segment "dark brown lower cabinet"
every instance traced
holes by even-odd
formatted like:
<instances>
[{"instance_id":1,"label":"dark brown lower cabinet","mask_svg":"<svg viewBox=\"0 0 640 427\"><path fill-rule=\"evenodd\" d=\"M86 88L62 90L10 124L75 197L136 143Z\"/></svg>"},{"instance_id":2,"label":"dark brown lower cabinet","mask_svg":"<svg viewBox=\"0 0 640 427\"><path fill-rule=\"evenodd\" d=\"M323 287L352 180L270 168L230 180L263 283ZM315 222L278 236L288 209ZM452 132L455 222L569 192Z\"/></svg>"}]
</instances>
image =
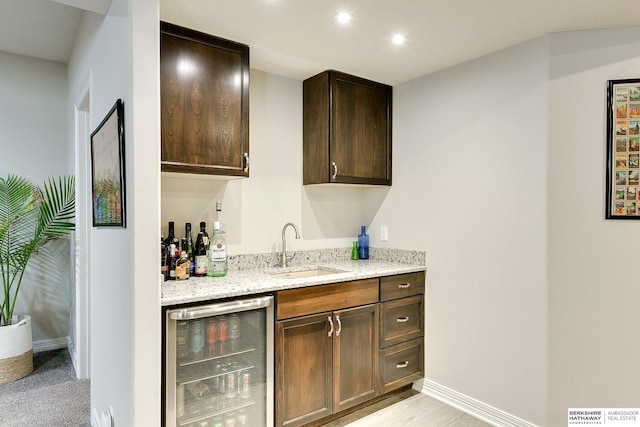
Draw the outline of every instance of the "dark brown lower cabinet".
<instances>
[{"instance_id":1,"label":"dark brown lower cabinet","mask_svg":"<svg viewBox=\"0 0 640 427\"><path fill-rule=\"evenodd\" d=\"M276 343L275 426L297 427L308 424L319 425L325 417L339 417L341 412L373 400L384 393L395 391L424 376L424 300L425 278L424 272L406 274L278 291L276 295Z\"/></svg>"},{"instance_id":2,"label":"dark brown lower cabinet","mask_svg":"<svg viewBox=\"0 0 640 427\"><path fill-rule=\"evenodd\" d=\"M276 341L278 347L276 353L276 426L300 426L367 401L379 394L379 332L378 327L379 303L285 320L276 322Z\"/></svg>"}]
</instances>

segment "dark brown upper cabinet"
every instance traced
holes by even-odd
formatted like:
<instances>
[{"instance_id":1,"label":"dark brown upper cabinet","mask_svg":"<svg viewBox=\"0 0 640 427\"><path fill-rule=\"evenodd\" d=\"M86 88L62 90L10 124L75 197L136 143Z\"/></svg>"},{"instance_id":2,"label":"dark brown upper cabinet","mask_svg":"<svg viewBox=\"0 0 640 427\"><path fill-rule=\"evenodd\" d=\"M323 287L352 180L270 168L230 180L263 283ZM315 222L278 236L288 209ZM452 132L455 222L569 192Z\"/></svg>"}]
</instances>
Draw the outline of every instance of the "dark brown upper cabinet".
<instances>
[{"instance_id":1,"label":"dark brown upper cabinet","mask_svg":"<svg viewBox=\"0 0 640 427\"><path fill-rule=\"evenodd\" d=\"M160 60L161 109L161 171L166 172L175 172L246 177L249 173L249 47L244 45L161 21Z\"/></svg>"},{"instance_id":2,"label":"dark brown upper cabinet","mask_svg":"<svg viewBox=\"0 0 640 427\"><path fill-rule=\"evenodd\" d=\"M392 87L387 85L329 69L304 81L303 86L303 184L341 183L356 184L391 185L392 157Z\"/></svg>"}]
</instances>

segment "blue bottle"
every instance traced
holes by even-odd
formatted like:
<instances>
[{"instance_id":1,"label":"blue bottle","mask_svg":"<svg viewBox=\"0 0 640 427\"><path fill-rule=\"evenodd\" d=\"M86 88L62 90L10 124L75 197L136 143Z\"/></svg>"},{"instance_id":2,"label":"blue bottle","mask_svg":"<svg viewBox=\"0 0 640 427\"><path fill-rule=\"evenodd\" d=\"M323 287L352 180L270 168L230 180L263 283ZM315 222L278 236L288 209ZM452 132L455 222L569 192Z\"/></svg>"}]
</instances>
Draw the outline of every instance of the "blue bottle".
<instances>
[{"instance_id":1,"label":"blue bottle","mask_svg":"<svg viewBox=\"0 0 640 427\"><path fill-rule=\"evenodd\" d=\"M362 225L361 228L361 233L358 237L358 241L359 259L369 259L369 237L366 233L366 226Z\"/></svg>"}]
</instances>

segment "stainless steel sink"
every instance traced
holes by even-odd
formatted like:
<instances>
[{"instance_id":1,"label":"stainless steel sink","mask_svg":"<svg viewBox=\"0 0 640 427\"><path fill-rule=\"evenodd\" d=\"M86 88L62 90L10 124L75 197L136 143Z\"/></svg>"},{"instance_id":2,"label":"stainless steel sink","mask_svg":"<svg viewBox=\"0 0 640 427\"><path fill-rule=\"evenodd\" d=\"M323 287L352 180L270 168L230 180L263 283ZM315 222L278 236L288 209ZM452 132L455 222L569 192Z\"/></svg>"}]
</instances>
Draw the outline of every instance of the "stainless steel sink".
<instances>
[{"instance_id":1,"label":"stainless steel sink","mask_svg":"<svg viewBox=\"0 0 640 427\"><path fill-rule=\"evenodd\" d=\"M323 268L317 268L301 270L282 272L270 273L270 275L274 277L281 278L291 279L313 277L326 275L340 273L345 272L342 270Z\"/></svg>"}]
</instances>

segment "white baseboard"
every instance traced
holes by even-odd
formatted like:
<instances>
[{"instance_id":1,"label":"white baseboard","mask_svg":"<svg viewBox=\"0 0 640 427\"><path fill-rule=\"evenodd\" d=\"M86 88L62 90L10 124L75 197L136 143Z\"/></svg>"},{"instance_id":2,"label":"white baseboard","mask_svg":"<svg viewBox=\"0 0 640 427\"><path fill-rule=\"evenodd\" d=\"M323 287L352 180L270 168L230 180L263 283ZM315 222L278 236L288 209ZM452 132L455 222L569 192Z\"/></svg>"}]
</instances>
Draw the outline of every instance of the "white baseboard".
<instances>
[{"instance_id":1,"label":"white baseboard","mask_svg":"<svg viewBox=\"0 0 640 427\"><path fill-rule=\"evenodd\" d=\"M36 353L44 351L57 350L55 349L67 348L69 343L69 337L62 337L58 338L39 340L33 342L33 352Z\"/></svg>"},{"instance_id":2,"label":"white baseboard","mask_svg":"<svg viewBox=\"0 0 640 427\"><path fill-rule=\"evenodd\" d=\"M537 427L536 425L496 408L432 381L424 378L421 392L446 404L494 426L499 427Z\"/></svg>"}]
</instances>

